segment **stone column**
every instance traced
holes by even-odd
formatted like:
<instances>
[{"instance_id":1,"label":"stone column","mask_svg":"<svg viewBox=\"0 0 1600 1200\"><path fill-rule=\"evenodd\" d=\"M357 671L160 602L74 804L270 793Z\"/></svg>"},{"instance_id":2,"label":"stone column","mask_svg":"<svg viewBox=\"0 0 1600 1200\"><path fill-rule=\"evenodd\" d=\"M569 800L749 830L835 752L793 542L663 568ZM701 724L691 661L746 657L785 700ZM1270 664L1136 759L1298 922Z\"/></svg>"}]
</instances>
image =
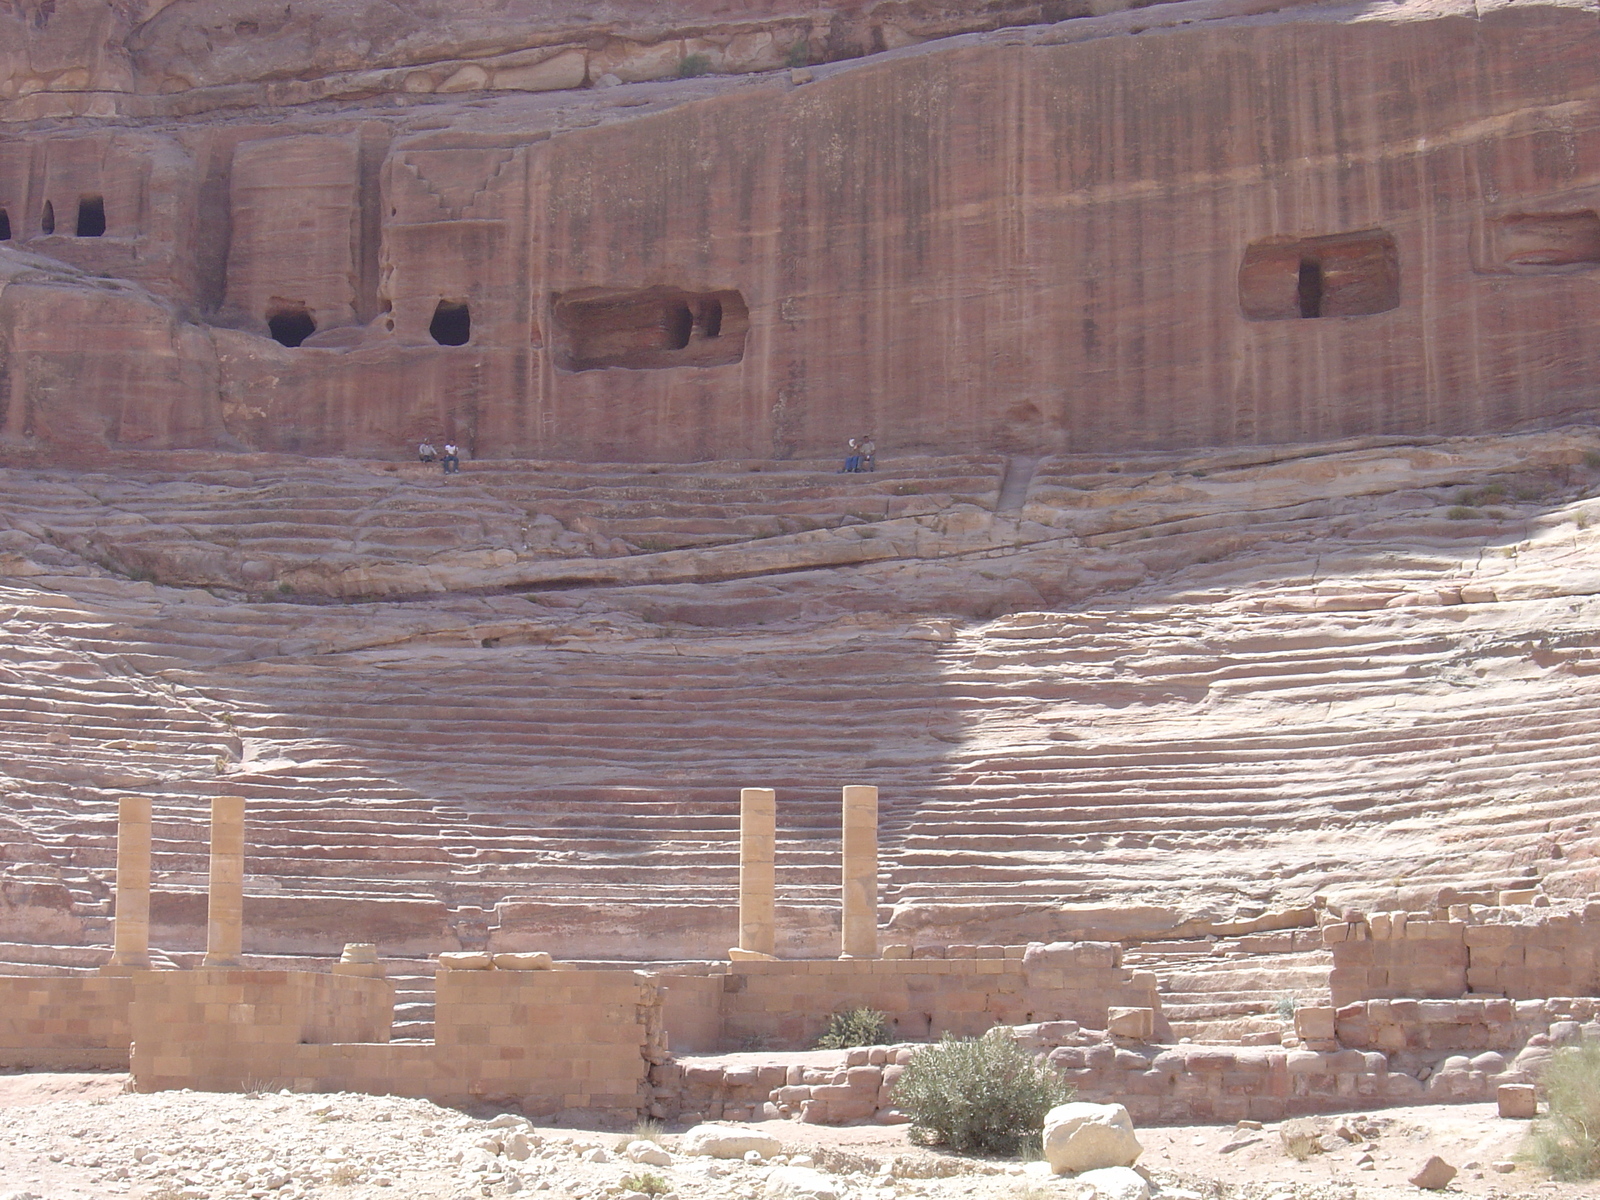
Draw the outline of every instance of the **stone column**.
<instances>
[{"instance_id":1,"label":"stone column","mask_svg":"<svg viewBox=\"0 0 1600 1200\"><path fill-rule=\"evenodd\" d=\"M113 954L107 966L117 972L149 969L149 896L151 872L151 800L146 797L125 796L119 799Z\"/></svg>"},{"instance_id":2,"label":"stone column","mask_svg":"<svg viewBox=\"0 0 1600 1200\"><path fill-rule=\"evenodd\" d=\"M239 964L242 948L242 910L244 863L244 820L245 802L242 797L220 796L212 800L212 810L207 949L202 965L206 967L235 966Z\"/></svg>"},{"instance_id":3,"label":"stone column","mask_svg":"<svg viewBox=\"0 0 1600 1200\"><path fill-rule=\"evenodd\" d=\"M877 787L852 785L843 788L843 885L842 958L877 958L877 883L878 865L877 842Z\"/></svg>"},{"instance_id":4,"label":"stone column","mask_svg":"<svg viewBox=\"0 0 1600 1200\"><path fill-rule=\"evenodd\" d=\"M765 955L773 955L775 942L775 791L767 788L744 788L740 798L739 949Z\"/></svg>"}]
</instances>

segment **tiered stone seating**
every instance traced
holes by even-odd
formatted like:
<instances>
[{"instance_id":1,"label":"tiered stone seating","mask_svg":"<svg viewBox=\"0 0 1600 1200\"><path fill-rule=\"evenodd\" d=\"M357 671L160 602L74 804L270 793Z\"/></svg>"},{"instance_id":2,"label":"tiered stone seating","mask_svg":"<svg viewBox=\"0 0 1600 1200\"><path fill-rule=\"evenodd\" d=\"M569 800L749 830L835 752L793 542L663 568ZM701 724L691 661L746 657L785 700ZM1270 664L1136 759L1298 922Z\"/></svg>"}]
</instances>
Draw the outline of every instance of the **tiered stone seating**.
<instances>
[{"instance_id":1,"label":"tiered stone seating","mask_svg":"<svg viewBox=\"0 0 1600 1200\"><path fill-rule=\"evenodd\" d=\"M1597 640L1588 593L1504 603L1478 581L1553 579L1559 541L1588 536L1558 515L1571 497L1524 505L1516 559L1483 554L1486 527L1374 500L1370 546L1350 513L1275 509L1269 549L1193 551L1194 519L1114 511L1078 537L1067 531L1090 509L1051 493L1114 472L1059 459L1037 464L1018 515L993 516L1005 464L997 458L886 460L877 476L837 476L823 464L706 464L655 468L473 462L458 482L409 465L308 463L279 456L186 462L180 454L72 471L0 469L0 557L15 567L0 587L0 754L6 764L8 875L57 905L25 953L0 947L0 965L85 969L82 948L106 942L115 796L135 789L156 801L157 890L204 888L206 800L223 790L250 801L250 890L381 927L407 983L404 1029L427 1030L426 939L478 944L507 899L566 905L574 922L623 904L722 914L735 903L737 788L758 783L780 790L779 902L794 909L836 900L839 784L870 780L882 788L882 913L889 941L916 931L905 915L935 910L955 941L1019 941L1007 912L1072 903L1254 911L1433 888L1485 893L1541 875L1550 889L1593 890L1584 871L1600 717L1590 673ZM554 528L545 551L599 560L678 551L735 556L762 539L920 515L998 531L990 541L930 541L885 566L773 572L760 585L790 602L781 620L730 606L731 585L531 586L390 602L329 603L243 579L243 563L345 559L421 564L437 553L486 553L542 516ZM1156 958L1175 1024L1205 1037L1283 994L1314 989L1326 964L1292 951L1264 983L1266 965ZM1101 571L1113 535L1139 569L1104 570L1107 591L1070 609L960 625L918 590L921 570L960 571L975 596L1003 589L1009 572ZM200 542L222 554L216 593L131 579L126 547L144 546L155 578ZM318 942L283 928L268 949L325 959L345 931L327 928ZM682 615L715 591L714 617L650 617L650 605ZM1381 606L1448 583L1451 600ZM1145 480L1174 465L1152 458Z\"/></svg>"}]
</instances>

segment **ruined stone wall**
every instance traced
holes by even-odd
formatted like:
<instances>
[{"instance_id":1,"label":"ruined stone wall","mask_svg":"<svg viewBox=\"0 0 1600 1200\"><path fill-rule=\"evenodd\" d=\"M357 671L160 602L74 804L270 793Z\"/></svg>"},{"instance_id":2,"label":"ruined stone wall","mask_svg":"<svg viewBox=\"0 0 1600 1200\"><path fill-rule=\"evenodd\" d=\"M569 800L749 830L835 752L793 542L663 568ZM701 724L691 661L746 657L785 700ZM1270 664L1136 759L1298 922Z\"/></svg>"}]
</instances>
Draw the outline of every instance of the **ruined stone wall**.
<instances>
[{"instance_id":1,"label":"ruined stone wall","mask_svg":"<svg viewBox=\"0 0 1600 1200\"><path fill-rule=\"evenodd\" d=\"M1325 925L1322 934L1333 951L1334 967L1330 982L1335 1005L1378 999L1456 999L1471 993L1505 997L1515 1000L1600 994L1600 901L1557 909L1455 907L1449 920L1428 912L1375 913Z\"/></svg>"},{"instance_id":2,"label":"ruined stone wall","mask_svg":"<svg viewBox=\"0 0 1600 1200\"><path fill-rule=\"evenodd\" d=\"M896 1036L908 1040L933 1040L943 1035L976 1036L997 1025L1048 1020L1074 1020L1104 1028L1109 1007L1160 1008L1155 975L1120 967L1120 947L1110 943L1059 943L1051 946L937 947L938 957L919 948L914 957L869 960L743 961L732 963L723 979L722 1040L726 1050L752 1044L767 1048L801 1049L813 1046L834 1013L864 1006L885 1013Z\"/></svg>"},{"instance_id":3,"label":"ruined stone wall","mask_svg":"<svg viewBox=\"0 0 1600 1200\"><path fill-rule=\"evenodd\" d=\"M129 1009L133 991L131 978L124 976L52 977L0 977L0 1068L114 1068L127 1066L130 1036Z\"/></svg>"},{"instance_id":4,"label":"ruined stone wall","mask_svg":"<svg viewBox=\"0 0 1600 1200\"><path fill-rule=\"evenodd\" d=\"M1481 433L1590 411L1598 350L1589 286L1600 262L1594 86L1600 27L1588 11L1541 7L1355 24L1309 7L1272 24L1220 19L1132 35L1118 18L1092 18L1045 31L906 50L829 69L800 86L780 72L748 86L672 85L624 113L599 92L581 94L590 116L564 124L529 100L501 99L487 128L449 107L419 129L384 111L85 131L65 127L0 137L0 198L18 247L138 282L156 298L143 306L76 278L0 303L0 430L15 445L237 445L282 450L394 454L422 437L459 439L472 454L631 459L809 455L835 449L843 431L874 431L881 447L1058 452L1317 440L1367 433ZM104 233L78 237L81 205L102 199Z\"/></svg>"},{"instance_id":5,"label":"ruined stone wall","mask_svg":"<svg viewBox=\"0 0 1600 1200\"><path fill-rule=\"evenodd\" d=\"M190 971L136 972L128 1018L133 1041L131 1067L137 1088L148 1091L188 1087L200 1090L246 1090L284 1079L278 1086L294 1086L317 1073L316 1065L325 1047L336 1042L387 1043L392 1022L393 988L383 980L300 972L207 968Z\"/></svg>"},{"instance_id":6,"label":"ruined stone wall","mask_svg":"<svg viewBox=\"0 0 1600 1200\"><path fill-rule=\"evenodd\" d=\"M584 1108L631 1114L643 1107L648 1054L663 1059L659 997L652 979L633 972L441 970L436 984L436 1039L431 1043L388 1045L394 990L386 981L345 975L213 969L181 972L142 972L134 976L132 1072L138 1090L236 1090L285 1086L304 1091L365 1091L457 1101L495 1097L517 1098L530 1114Z\"/></svg>"}]
</instances>

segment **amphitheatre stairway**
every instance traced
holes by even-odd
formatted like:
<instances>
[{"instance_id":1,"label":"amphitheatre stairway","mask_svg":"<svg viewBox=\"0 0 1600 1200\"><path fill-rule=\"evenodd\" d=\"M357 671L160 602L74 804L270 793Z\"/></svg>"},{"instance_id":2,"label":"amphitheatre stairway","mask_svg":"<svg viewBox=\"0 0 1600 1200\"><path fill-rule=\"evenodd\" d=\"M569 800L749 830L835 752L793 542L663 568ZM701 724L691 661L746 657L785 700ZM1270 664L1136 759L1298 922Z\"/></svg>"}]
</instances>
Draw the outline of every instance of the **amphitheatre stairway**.
<instances>
[{"instance_id":1,"label":"amphitheatre stairway","mask_svg":"<svg viewBox=\"0 0 1600 1200\"><path fill-rule=\"evenodd\" d=\"M838 784L867 779L880 786L884 939L986 941L1127 933L1132 958L1158 970L1174 1028L1198 1038L1248 1032L1280 996L1321 996L1327 968L1314 949L1233 941L1258 926L1306 924L1315 903L1427 906L1425 898L1538 882L1554 895L1597 891L1591 797L1597 776L1596 581L1589 578L1592 433L1528 439L1036 463L1021 502L1001 500L1002 458L890 458L874 476L838 476L822 464L730 463L648 468L472 462L458 481L407 464L318 462L281 456L128 455L81 470L13 465L0 471L0 744L7 970L88 969L107 939L115 796L137 790L156 802L157 939L180 962L199 948L207 801L222 789L250 801L251 948L265 958L332 956L342 941L370 936L409 976L402 1033L427 1032L426 955L456 946L551 947L569 958L710 958L729 943L736 886L737 788L756 783L779 788L780 945L790 954L828 953L837 916Z\"/></svg>"}]
</instances>

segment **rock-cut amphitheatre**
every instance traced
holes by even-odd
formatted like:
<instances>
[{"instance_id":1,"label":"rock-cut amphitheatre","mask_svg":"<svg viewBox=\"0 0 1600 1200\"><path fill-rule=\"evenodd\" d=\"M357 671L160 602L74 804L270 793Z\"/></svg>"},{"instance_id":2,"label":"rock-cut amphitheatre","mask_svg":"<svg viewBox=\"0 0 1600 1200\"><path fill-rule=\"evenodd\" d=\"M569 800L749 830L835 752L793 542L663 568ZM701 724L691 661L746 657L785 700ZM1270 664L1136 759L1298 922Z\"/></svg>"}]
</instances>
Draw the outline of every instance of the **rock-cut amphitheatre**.
<instances>
[{"instance_id":1,"label":"rock-cut amphitheatre","mask_svg":"<svg viewBox=\"0 0 1600 1200\"><path fill-rule=\"evenodd\" d=\"M1012 1024L1094 1098L1118 1098L1141 1120L1267 1118L1352 1107L1484 1099L1534 1080L1552 1045L1598 1033L1600 894L1600 8L1593 3L1016 0L615 1L9 0L0 19L0 1064L131 1068L140 1090L260 1082L282 1004L284 1087L517 1100L528 1112L893 1120L887 1052L839 1077L683 1066L684 1054L808 1047L831 1012L865 1002L888 1013L901 1042ZM120 823L134 915L141 803L149 808L148 944L112 958ZM844 856L841 787L876 786L876 857ZM764 900L761 800L752 788L775 793L774 884ZM848 437L872 435L876 470L841 473ZM459 474L417 460L420 442L461 447ZM242 925L237 905L236 798L243 800Z\"/></svg>"}]
</instances>

